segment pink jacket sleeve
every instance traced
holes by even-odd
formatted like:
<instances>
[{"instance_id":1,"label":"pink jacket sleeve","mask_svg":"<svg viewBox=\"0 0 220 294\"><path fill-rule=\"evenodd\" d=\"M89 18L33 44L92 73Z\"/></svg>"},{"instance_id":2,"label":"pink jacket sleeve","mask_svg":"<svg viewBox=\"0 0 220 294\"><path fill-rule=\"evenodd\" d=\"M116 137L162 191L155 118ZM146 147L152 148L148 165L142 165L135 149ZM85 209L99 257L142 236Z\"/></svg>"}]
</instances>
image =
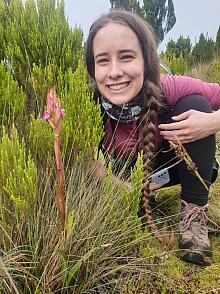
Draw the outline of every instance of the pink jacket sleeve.
<instances>
[{"instance_id":1,"label":"pink jacket sleeve","mask_svg":"<svg viewBox=\"0 0 220 294\"><path fill-rule=\"evenodd\" d=\"M168 104L172 106L182 97L193 94L197 94L201 95L208 100L212 108L215 110L220 108L220 86L216 83L209 83L201 81L201 80L185 76L170 75L161 75L161 87L167 99Z\"/></svg>"}]
</instances>

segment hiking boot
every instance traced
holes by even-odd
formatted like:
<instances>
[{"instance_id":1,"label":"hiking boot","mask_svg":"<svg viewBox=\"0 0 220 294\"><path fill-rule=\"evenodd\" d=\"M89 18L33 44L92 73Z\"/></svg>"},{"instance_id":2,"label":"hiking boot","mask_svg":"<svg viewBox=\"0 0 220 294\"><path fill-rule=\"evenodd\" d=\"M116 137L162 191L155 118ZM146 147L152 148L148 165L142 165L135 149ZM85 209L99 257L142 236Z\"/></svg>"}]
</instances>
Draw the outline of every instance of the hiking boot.
<instances>
[{"instance_id":1,"label":"hiking boot","mask_svg":"<svg viewBox=\"0 0 220 294\"><path fill-rule=\"evenodd\" d=\"M199 206L192 203L188 203L181 199L181 208L179 228L180 234L179 246L180 250L180 257L184 260L196 264L203 265L207 265L211 264L212 252L210 242L208 236L208 230L207 226L208 218L206 214L208 206L208 204L204 206Z\"/></svg>"}]
</instances>

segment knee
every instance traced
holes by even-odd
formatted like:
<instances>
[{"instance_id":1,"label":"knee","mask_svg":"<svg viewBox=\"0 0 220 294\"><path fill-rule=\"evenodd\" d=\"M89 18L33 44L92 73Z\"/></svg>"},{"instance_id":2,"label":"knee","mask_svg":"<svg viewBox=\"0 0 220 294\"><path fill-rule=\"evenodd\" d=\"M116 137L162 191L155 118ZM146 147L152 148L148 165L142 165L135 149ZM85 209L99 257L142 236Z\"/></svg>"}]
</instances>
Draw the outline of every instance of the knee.
<instances>
[{"instance_id":1,"label":"knee","mask_svg":"<svg viewBox=\"0 0 220 294\"><path fill-rule=\"evenodd\" d=\"M182 97L175 105L173 109L173 114L176 115L180 114L191 109L197 110L203 112L209 113L212 112L212 109L209 103L203 96L199 95L191 95L183 97Z\"/></svg>"}]
</instances>

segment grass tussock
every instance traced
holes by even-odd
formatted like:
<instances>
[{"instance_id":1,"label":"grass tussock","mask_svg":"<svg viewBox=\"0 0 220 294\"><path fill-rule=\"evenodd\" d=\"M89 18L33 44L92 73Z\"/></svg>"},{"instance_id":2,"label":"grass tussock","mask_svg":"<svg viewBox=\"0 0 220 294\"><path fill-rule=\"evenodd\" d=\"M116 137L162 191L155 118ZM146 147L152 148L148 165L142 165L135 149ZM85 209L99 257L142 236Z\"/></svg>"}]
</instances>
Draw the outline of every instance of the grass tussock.
<instances>
[{"instance_id":1,"label":"grass tussock","mask_svg":"<svg viewBox=\"0 0 220 294\"><path fill-rule=\"evenodd\" d=\"M54 177L55 171L52 169L39 179L39 185L38 196L34 204L19 219L10 214L13 227L8 225L2 218L0 222L1 233L0 248L1 257L0 284L1 293L9 293L13 290L17 293L96 293L97 289L102 289L108 293L119 287L119 294L121 285L125 283L130 275L136 275L142 272L153 273L155 253L153 249L150 254L143 256L139 255L140 247L149 246L151 238L155 242L148 232L142 233L140 229L140 221L130 205L123 199L122 194L128 193L112 183L111 179L106 179L105 183L98 183L86 169L85 164L77 162L66 175L67 225L67 240L64 242L55 205Z\"/></svg>"},{"instance_id":2,"label":"grass tussock","mask_svg":"<svg viewBox=\"0 0 220 294\"><path fill-rule=\"evenodd\" d=\"M213 289L217 291L220 274L220 255L218 250L220 243L218 236L212 235L214 262L210 267L202 268L187 264L178 259L177 254L179 198L179 187L162 189L157 194L157 207L153 211L154 217L163 235L170 234L169 225L172 229L174 240L166 247L161 245L149 232L141 230L141 224L135 212L139 196L140 182L134 190L130 191L113 183L110 176L104 182L97 182L93 176L93 172L87 170L87 165L81 161L77 163L66 173L67 229L67 239L64 243L60 224L55 205L54 176L56 171L51 169L39 178L38 196L29 213L25 214L19 219L11 215L11 223L13 223L13 229L0 219L1 236L0 245L0 293L143 293L208 293ZM210 202L210 217L219 223L219 182L213 186Z\"/></svg>"}]
</instances>

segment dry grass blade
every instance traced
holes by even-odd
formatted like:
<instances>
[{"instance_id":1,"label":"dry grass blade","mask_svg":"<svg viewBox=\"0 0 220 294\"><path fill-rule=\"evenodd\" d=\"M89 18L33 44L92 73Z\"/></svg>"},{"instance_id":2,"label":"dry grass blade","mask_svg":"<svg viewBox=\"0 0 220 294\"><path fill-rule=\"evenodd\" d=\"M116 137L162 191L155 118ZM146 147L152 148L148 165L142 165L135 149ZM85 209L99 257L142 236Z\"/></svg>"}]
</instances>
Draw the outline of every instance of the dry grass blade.
<instances>
[{"instance_id":1,"label":"dry grass blade","mask_svg":"<svg viewBox=\"0 0 220 294\"><path fill-rule=\"evenodd\" d=\"M180 142L178 139L176 144L176 142L169 141L171 147L175 152L178 157L183 160L184 160L189 170L190 170L195 173L195 174L201 182L208 192L209 189L207 185L199 173L197 168L195 164L191 158L187 151L184 147Z\"/></svg>"},{"instance_id":2,"label":"dry grass blade","mask_svg":"<svg viewBox=\"0 0 220 294\"><path fill-rule=\"evenodd\" d=\"M15 285L15 284L7 270L7 269L4 264L2 259L0 255L0 267L3 272L7 278L9 282L9 285L8 286L12 291L13 292L16 294L20 294Z\"/></svg>"}]
</instances>

